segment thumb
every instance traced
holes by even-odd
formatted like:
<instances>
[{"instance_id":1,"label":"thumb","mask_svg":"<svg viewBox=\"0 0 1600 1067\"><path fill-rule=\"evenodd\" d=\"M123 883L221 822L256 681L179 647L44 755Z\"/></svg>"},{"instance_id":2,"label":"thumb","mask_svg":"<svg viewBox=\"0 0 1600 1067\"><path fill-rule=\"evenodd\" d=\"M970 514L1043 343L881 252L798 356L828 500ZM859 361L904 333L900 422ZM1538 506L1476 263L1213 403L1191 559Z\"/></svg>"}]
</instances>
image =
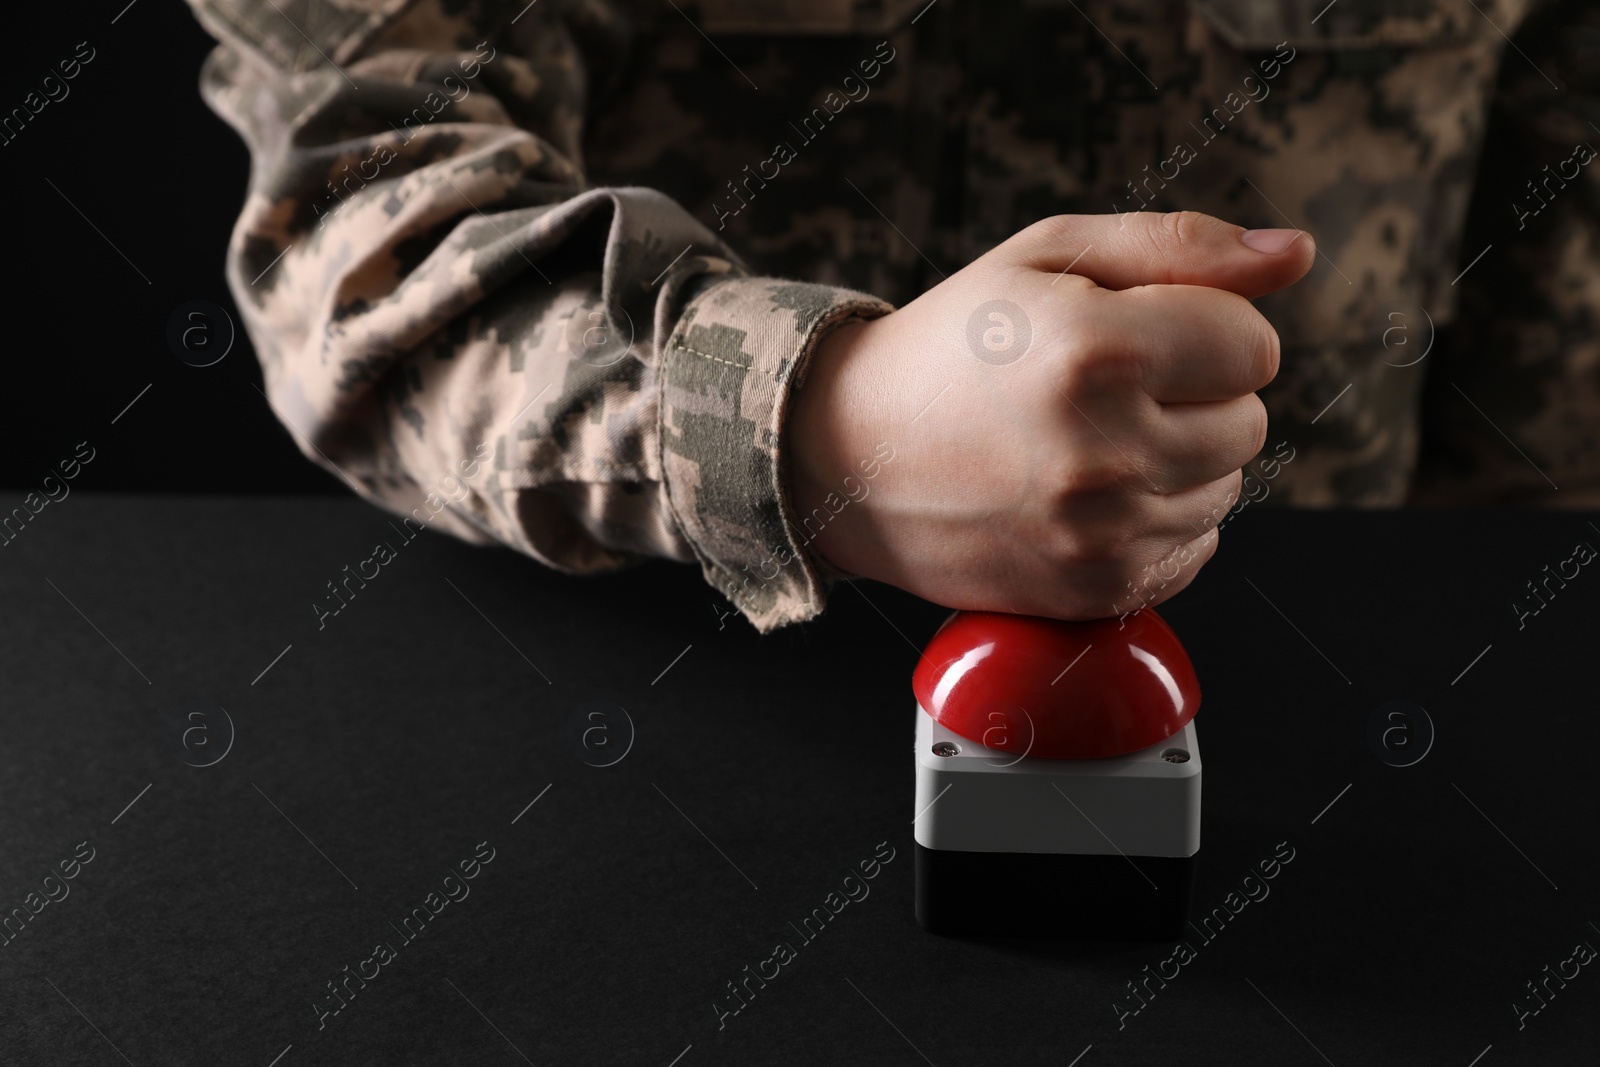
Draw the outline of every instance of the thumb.
<instances>
[{"instance_id":1,"label":"thumb","mask_svg":"<svg viewBox=\"0 0 1600 1067\"><path fill-rule=\"evenodd\" d=\"M1020 232L1002 247L1014 245L1023 265L1053 273L1067 272L1088 278L1103 288L1118 290L1150 284L1185 284L1226 290L1248 298L1264 295L1297 282L1312 266L1316 254L1314 240L1308 232L1290 229L1250 230L1198 212L1184 211L1171 213L1131 212L1118 215L1064 215L1047 218Z\"/></svg>"}]
</instances>

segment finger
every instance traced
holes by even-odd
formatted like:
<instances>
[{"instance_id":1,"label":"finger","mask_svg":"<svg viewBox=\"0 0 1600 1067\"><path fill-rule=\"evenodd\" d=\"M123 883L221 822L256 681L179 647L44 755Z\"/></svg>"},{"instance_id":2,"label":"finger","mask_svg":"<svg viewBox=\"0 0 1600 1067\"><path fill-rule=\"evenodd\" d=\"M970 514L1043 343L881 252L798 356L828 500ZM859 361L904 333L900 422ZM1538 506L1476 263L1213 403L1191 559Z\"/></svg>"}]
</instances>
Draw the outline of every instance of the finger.
<instances>
[{"instance_id":1,"label":"finger","mask_svg":"<svg viewBox=\"0 0 1600 1067\"><path fill-rule=\"evenodd\" d=\"M1167 545L1187 543L1203 538L1206 533L1218 527L1241 497L1244 474L1236 468L1223 476L1201 485L1148 499L1145 514L1145 527L1152 542Z\"/></svg>"},{"instance_id":2,"label":"finger","mask_svg":"<svg viewBox=\"0 0 1600 1067\"><path fill-rule=\"evenodd\" d=\"M1185 285L1136 288L1109 295L1103 302L1121 330L1110 334L1137 348L1145 391L1160 403L1187 403L1231 400L1262 389L1276 376L1280 361L1280 341L1275 329L1247 300L1230 292Z\"/></svg>"},{"instance_id":3,"label":"finger","mask_svg":"<svg viewBox=\"0 0 1600 1067\"><path fill-rule=\"evenodd\" d=\"M1122 584L1113 603L1112 614L1118 615L1161 603L1185 589L1194 579L1200 570L1215 554L1219 541L1219 532L1213 528L1189 540L1177 543L1163 542L1144 565L1134 570Z\"/></svg>"},{"instance_id":4,"label":"finger","mask_svg":"<svg viewBox=\"0 0 1600 1067\"><path fill-rule=\"evenodd\" d=\"M1036 582L1015 591L1018 598L1002 607L1028 614L1068 620L1087 620L1112 618L1160 603L1186 588L1203 565L1215 554L1218 536L1215 530L1175 547L1169 544L1140 558L1139 564L1105 564L1076 570L1071 578L1056 582ZM997 606L982 610L1001 610Z\"/></svg>"},{"instance_id":5,"label":"finger","mask_svg":"<svg viewBox=\"0 0 1600 1067\"><path fill-rule=\"evenodd\" d=\"M1079 564L1068 587L1036 590L1050 606L1039 613L1061 618L1098 618L1128 610L1127 601L1138 607L1138 598L1150 599L1157 591L1166 590L1165 596L1188 583L1194 570L1215 552L1208 539L1215 540L1217 527L1239 496L1241 472L1237 471L1206 485L1168 495L1151 494L1130 500L1126 493L1093 494L1076 500L1072 507L1073 523L1094 530L1138 531L1109 540L1103 532L1090 536L1087 547L1091 558Z\"/></svg>"},{"instance_id":6,"label":"finger","mask_svg":"<svg viewBox=\"0 0 1600 1067\"><path fill-rule=\"evenodd\" d=\"M1260 452L1267 438L1267 411L1257 396L1251 395L1219 403L1165 405L1145 437L1152 455L1150 479L1168 495L1231 479Z\"/></svg>"},{"instance_id":7,"label":"finger","mask_svg":"<svg viewBox=\"0 0 1600 1067\"><path fill-rule=\"evenodd\" d=\"M1130 557L1130 576L1119 593L1118 612L1157 604L1187 587L1203 565L1215 555L1220 537L1219 524L1238 497L1242 473L1238 471L1201 487L1153 500L1158 510L1148 519L1146 544Z\"/></svg>"},{"instance_id":8,"label":"finger","mask_svg":"<svg viewBox=\"0 0 1600 1067\"><path fill-rule=\"evenodd\" d=\"M1160 604L1187 588L1191 584L1205 564L1215 555L1220 543L1220 531L1212 530L1175 550L1171 557L1171 562L1177 565L1177 577L1161 586L1150 590L1150 595L1144 600L1144 606L1152 607ZM1164 573L1167 568L1158 568L1158 573Z\"/></svg>"},{"instance_id":9,"label":"finger","mask_svg":"<svg viewBox=\"0 0 1600 1067\"><path fill-rule=\"evenodd\" d=\"M1117 215L1067 215L1048 217L1019 232L1001 246L1020 263L1051 274L1070 273L1084 277L1104 288L1120 290L1142 285L1165 284L1197 285L1227 290L1245 297L1261 296L1295 283L1310 269L1315 259L1314 241L1308 232L1293 230L1250 230L1198 212L1151 213L1142 212Z\"/></svg>"}]
</instances>

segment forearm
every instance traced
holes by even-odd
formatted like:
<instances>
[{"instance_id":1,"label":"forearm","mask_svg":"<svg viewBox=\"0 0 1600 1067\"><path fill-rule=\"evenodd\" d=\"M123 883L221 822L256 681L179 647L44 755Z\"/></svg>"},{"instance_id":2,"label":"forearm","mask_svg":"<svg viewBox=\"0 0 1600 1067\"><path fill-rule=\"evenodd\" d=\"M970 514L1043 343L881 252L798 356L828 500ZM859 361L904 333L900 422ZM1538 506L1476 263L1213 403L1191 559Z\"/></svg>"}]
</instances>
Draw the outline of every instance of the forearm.
<instances>
[{"instance_id":1,"label":"forearm","mask_svg":"<svg viewBox=\"0 0 1600 1067\"><path fill-rule=\"evenodd\" d=\"M269 398L307 456L335 470L368 499L473 541L499 540L561 569L592 572L650 556L699 561L707 577L763 629L811 615L820 607L818 579L805 559L771 576L769 560L798 552L782 518L781 427L792 380L815 337L844 315L881 313L887 306L850 290L750 278L734 254L671 200L646 188L587 189L577 163L574 46L554 15L529 32L537 11L520 22L514 50L480 25L439 26L443 4L421 4L352 53L304 72L285 69L230 39L206 64L207 101L242 133L252 152L253 182L230 249L229 279L263 364ZM454 39L455 51L425 45Z\"/></svg>"}]
</instances>

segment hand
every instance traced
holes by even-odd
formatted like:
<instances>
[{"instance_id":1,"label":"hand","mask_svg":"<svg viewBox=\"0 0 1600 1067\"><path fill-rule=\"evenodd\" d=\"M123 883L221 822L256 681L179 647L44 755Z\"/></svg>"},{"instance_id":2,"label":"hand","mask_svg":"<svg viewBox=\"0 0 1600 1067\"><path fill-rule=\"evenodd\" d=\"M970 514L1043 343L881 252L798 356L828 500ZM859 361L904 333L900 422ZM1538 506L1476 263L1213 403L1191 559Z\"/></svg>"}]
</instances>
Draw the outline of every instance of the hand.
<instances>
[{"instance_id":1,"label":"hand","mask_svg":"<svg viewBox=\"0 0 1600 1067\"><path fill-rule=\"evenodd\" d=\"M1217 549L1217 522L1237 498L1242 468L1264 445L1268 416L1256 395L1278 371L1279 337L1248 300L1294 283L1311 267L1315 253L1311 236L1297 231L1247 231L1209 216L1186 213L1049 217L1017 234L906 306L880 319L843 325L821 339L792 402L786 433L794 534L835 569L893 584L941 605L1072 619L1100 618L1180 592Z\"/></svg>"}]
</instances>

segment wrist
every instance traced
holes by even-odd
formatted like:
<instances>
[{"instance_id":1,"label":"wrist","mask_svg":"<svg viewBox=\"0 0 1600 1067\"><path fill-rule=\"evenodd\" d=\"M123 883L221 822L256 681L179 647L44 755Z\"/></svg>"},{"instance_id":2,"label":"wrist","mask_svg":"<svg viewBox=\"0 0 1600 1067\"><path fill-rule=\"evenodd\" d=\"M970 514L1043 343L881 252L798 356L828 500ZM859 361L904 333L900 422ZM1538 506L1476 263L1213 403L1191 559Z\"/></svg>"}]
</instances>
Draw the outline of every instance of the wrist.
<instances>
[{"instance_id":1,"label":"wrist","mask_svg":"<svg viewBox=\"0 0 1600 1067\"><path fill-rule=\"evenodd\" d=\"M858 361L869 322L852 318L835 327L816 342L792 397L784 430L788 499L792 517L791 534L821 570L835 577L859 577L852 564L859 554L852 550L858 531L857 515L843 515L840 475L853 467L848 455L854 432L862 429L850 406L847 376L852 364Z\"/></svg>"}]
</instances>

